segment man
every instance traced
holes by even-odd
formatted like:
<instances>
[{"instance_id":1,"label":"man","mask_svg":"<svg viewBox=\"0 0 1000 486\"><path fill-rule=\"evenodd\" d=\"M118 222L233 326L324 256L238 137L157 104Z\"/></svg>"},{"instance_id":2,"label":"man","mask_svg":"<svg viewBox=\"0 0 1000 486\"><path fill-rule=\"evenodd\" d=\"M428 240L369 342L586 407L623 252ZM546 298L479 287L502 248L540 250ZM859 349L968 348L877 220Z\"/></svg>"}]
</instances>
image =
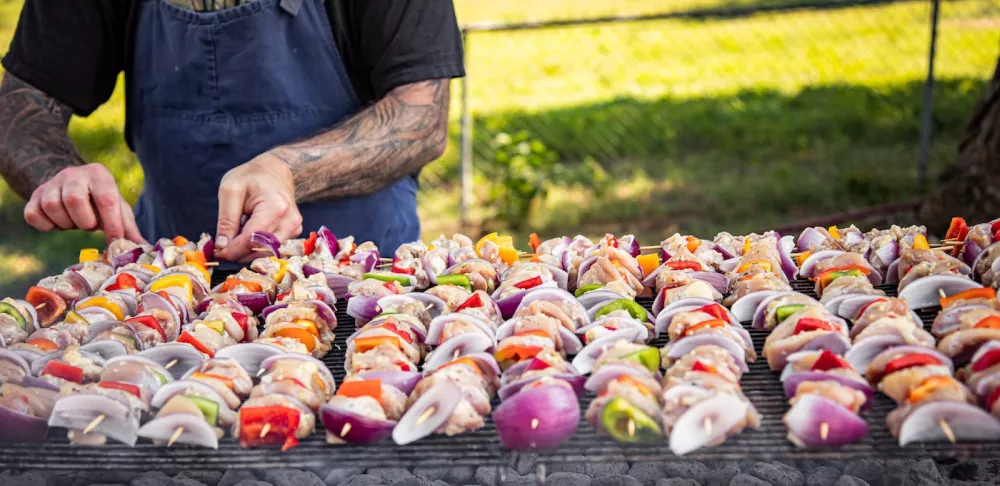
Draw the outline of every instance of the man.
<instances>
[{"instance_id":1,"label":"man","mask_svg":"<svg viewBox=\"0 0 1000 486\"><path fill-rule=\"evenodd\" d=\"M94 0L81 1L27 0L9 51L2 63L6 71L0 92L0 172L14 191L27 200L24 219L40 231L63 229L104 230L108 239L123 237L138 241L181 235L193 239L203 232L214 233L220 259L245 262L252 255L251 232L270 231L283 241L325 224L338 234L374 241L386 252L420 237L416 208L416 173L443 153L446 143L450 78L464 76L461 41L451 0L216 0L218 10L207 10L200 0ZM137 155L145 175L145 187L133 214L106 167L82 161L65 131L71 115L87 116L111 96L118 74L124 70L126 83L126 140Z\"/></svg>"}]
</instances>

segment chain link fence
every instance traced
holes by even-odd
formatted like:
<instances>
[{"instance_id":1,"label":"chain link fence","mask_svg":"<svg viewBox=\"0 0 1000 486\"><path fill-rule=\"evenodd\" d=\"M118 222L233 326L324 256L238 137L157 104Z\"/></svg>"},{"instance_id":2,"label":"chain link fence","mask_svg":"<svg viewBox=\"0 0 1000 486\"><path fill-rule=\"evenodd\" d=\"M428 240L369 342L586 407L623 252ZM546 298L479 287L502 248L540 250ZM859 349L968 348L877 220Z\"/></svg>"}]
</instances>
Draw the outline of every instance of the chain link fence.
<instances>
[{"instance_id":1,"label":"chain link fence","mask_svg":"<svg viewBox=\"0 0 1000 486\"><path fill-rule=\"evenodd\" d=\"M964 125L996 63L1000 49L1000 0L912 1L710 1L664 3L665 13L652 12L649 2L639 2L635 13L618 12L612 17L572 19L562 17L533 22L465 24L467 78L454 83L452 145L443 159L424 170L420 201L426 234L504 229L520 234L535 231L552 233L626 231L657 237L677 227L689 231L754 230L788 221L917 197L924 177L931 182L953 156ZM928 82L929 60L934 59L933 77Z\"/></svg>"}]
</instances>

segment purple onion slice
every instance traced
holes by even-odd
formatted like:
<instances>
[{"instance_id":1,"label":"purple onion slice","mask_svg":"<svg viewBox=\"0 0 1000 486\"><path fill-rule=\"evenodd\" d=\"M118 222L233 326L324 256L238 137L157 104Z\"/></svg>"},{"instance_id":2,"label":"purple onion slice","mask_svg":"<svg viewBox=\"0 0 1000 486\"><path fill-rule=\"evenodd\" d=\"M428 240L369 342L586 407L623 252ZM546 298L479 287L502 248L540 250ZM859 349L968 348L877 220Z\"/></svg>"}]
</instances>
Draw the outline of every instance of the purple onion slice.
<instances>
[{"instance_id":1,"label":"purple onion slice","mask_svg":"<svg viewBox=\"0 0 1000 486\"><path fill-rule=\"evenodd\" d=\"M564 290L568 290L568 273L564 270L553 265L545 264L543 265L553 274L553 278L560 289Z\"/></svg>"},{"instance_id":2,"label":"purple onion slice","mask_svg":"<svg viewBox=\"0 0 1000 486\"><path fill-rule=\"evenodd\" d=\"M815 276L814 271L816 264L822 261L844 254L846 252L839 250L821 250L813 253L804 261L798 273L799 277L810 278Z\"/></svg>"},{"instance_id":3,"label":"purple onion slice","mask_svg":"<svg viewBox=\"0 0 1000 486\"><path fill-rule=\"evenodd\" d=\"M708 271L696 271L694 272L689 272L689 276L694 279L702 281L710 285L721 294L724 295L728 292L729 283L725 275L721 273Z\"/></svg>"},{"instance_id":4,"label":"purple onion slice","mask_svg":"<svg viewBox=\"0 0 1000 486\"><path fill-rule=\"evenodd\" d=\"M416 372L392 371L366 371L360 373L359 377L365 380L371 380L375 379L379 380L385 385L389 385L398 389L408 396L423 377L422 373Z\"/></svg>"},{"instance_id":5,"label":"purple onion slice","mask_svg":"<svg viewBox=\"0 0 1000 486\"><path fill-rule=\"evenodd\" d=\"M321 226L317 232L318 238L325 245L331 256L335 256L340 252L339 242L337 238L331 230L324 226Z\"/></svg>"},{"instance_id":6,"label":"purple onion slice","mask_svg":"<svg viewBox=\"0 0 1000 486\"><path fill-rule=\"evenodd\" d=\"M475 333L465 333L450 338L442 344L425 359L424 368L425 372L434 370L462 356L473 353L486 352L492 352L495 346L495 342L483 334Z\"/></svg>"},{"instance_id":7,"label":"purple onion slice","mask_svg":"<svg viewBox=\"0 0 1000 486\"><path fill-rule=\"evenodd\" d=\"M368 322L381 312L377 304L379 297L363 296L352 296L347 302L347 314L361 321Z\"/></svg>"},{"instance_id":8,"label":"purple onion slice","mask_svg":"<svg viewBox=\"0 0 1000 486\"><path fill-rule=\"evenodd\" d=\"M671 429L669 436L669 447L674 454L683 455L705 447L717 445L722 443L731 429L746 419L748 404L736 396L728 393L719 393L714 396L699 402L684 412ZM712 425L706 429L705 423Z\"/></svg>"},{"instance_id":9,"label":"purple onion slice","mask_svg":"<svg viewBox=\"0 0 1000 486\"><path fill-rule=\"evenodd\" d=\"M324 404L320 408L319 413L321 421L327 432L328 436L334 436L349 444L371 444L379 442L389 437L396 426L396 422L368 417L343 408L328 404Z\"/></svg>"},{"instance_id":10,"label":"purple onion slice","mask_svg":"<svg viewBox=\"0 0 1000 486\"><path fill-rule=\"evenodd\" d=\"M215 358L227 358L232 359L239 363L247 372L252 377L256 376L265 361L269 359L287 354L285 351L277 347L259 343L241 343L236 345L226 346L215 353ZM198 363L192 361L192 367L197 366ZM325 365L321 368L326 369Z\"/></svg>"},{"instance_id":11,"label":"purple onion slice","mask_svg":"<svg viewBox=\"0 0 1000 486\"><path fill-rule=\"evenodd\" d=\"M331 308L335 306L337 302L337 298L335 292L326 286L315 285L309 287L309 290L317 294L318 300L322 302Z\"/></svg>"},{"instance_id":12,"label":"purple onion slice","mask_svg":"<svg viewBox=\"0 0 1000 486\"><path fill-rule=\"evenodd\" d=\"M813 227L805 228L797 239L797 251L802 252L809 251L822 245L826 239L826 236L819 230Z\"/></svg>"},{"instance_id":13,"label":"purple onion slice","mask_svg":"<svg viewBox=\"0 0 1000 486\"><path fill-rule=\"evenodd\" d=\"M85 429L99 416L105 416L91 431L133 447L137 439L136 433L139 427L138 417L134 415L128 407L110 398L96 395L78 395L63 397L56 401L48 425L52 427L60 427L79 430Z\"/></svg>"},{"instance_id":14,"label":"purple onion slice","mask_svg":"<svg viewBox=\"0 0 1000 486\"><path fill-rule=\"evenodd\" d=\"M179 329L184 323L181 319L181 315L173 304L162 296L155 293L148 292L139 295L139 301L142 311L148 311L154 309L158 309L166 311L172 318L177 325L176 328ZM167 340L175 340L178 335L168 335Z\"/></svg>"},{"instance_id":15,"label":"purple onion slice","mask_svg":"<svg viewBox=\"0 0 1000 486\"><path fill-rule=\"evenodd\" d=\"M401 418L392 432L393 440L400 445L406 445L428 436L445 424L459 403L455 398L461 396L462 390L456 384L446 381L442 381L424 392L413 404ZM429 415L424 414L429 410L431 411Z\"/></svg>"},{"instance_id":16,"label":"purple onion slice","mask_svg":"<svg viewBox=\"0 0 1000 486\"><path fill-rule=\"evenodd\" d=\"M648 370L641 368L612 363L602 367L595 372L588 378L583 385L584 389L594 393L598 393L605 389L608 383L624 375L630 376L640 379L657 379Z\"/></svg>"},{"instance_id":17,"label":"purple onion slice","mask_svg":"<svg viewBox=\"0 0 1000 486\"><path fill-rule=\"evenodd\" d=\"M0 430L0 443L16 443L43 442L46 438L48 430L48 424L46 419L36 417L3 407L0 407L0 422L4 423Z\"/></svg>"},{"instance_id":18,"label":"purple onion slice","mask_svg":"<svg viewBox=\"0 0 1000 486\"><path fill-rule=\"evenodd\" d=\"M256 292L252 293L242 293L234 295L239 303L247 307L252 313L257 314L259 313L270 304L270 300L266 292Z\"/></svg>"},{"instance_id":19,"label":"purple onion slice","mask_svg":"<svg viewBox=\"0 0 1000 486\"><path fill-rule=\"evenodd\" d=\"M727 351L733 358L735 363L743 374L749 371L746 361L746 354L745 350L741 345L726 337L720 334L701 333L687 336L673 342L668 343L666 347L667 353L667 357L674 360L679 359L687 354L697 347L704 345L713 345L721 347Z\"/></svg>"},{"instance_id":20,"label":"purple onion slice","mask_svg":"<svg viewBox=\"0 0 1000 486\"><path fill-rule=\"evenodd\" d=\"M842 385L862 392L865 396L866 400L862 407L863 411L871 406L874 392L868 383L848 378L838 375L816 371L803 371L790 374L783 380L783 386L786 397L790 398L794 397L800 385L805 382L816 381L834 381Z\"/></svg>"},{"instance_id":21,"label":"purple onion slice","mask_svg":"<svg viewBox=\"0 0 1000 486\"><path fill-rule=\"evenodd\" d=\"M905 419L900 427L898 436L900 447L916 442L941 442L949 440L949 434L941 427L941 422L946 423L956 441L962 442L975 441L993 441L1000 440L1000 421L979 407L964 402L942 401L934 401L917 406Z\"/></svg>"},{"instance_id":22,"label":"purple onion slice","mask_svg":"<svg viewBox=\"0 0 1000 486\"><path fill-rule=\"evenodd\" d=\"M216 435L215 428L208 424L203 418L185 414L175 414L156 418L147 423L136 431L136 435L156 441L167 441L174 439L175 443L192 445L214 449L218 449L218 439ZM184 428L179 436L174 437L175 432L180 428Z\"/></svg>"},{"instance_id":23,"label":"purple onion slice","mask_svg":"<svg viewBox=\"0 0 1000 486\"><path fill-rule=\"evenodd\" d=\"M575 432L580 420L579 400L573 390L563 386L549 385L524 391L515 395L496 408L492 414L502 445L507 448L517 450L546 450L556 448L569 440Z\"/></svg>"},{"instance_id":24,"label":"purple onion slice","mask_svg":"<svg viewBox=\"0 0 1000 486\"><path fill-rule=\"evenodd\" d=\"M798 271L795 261L792 259L791 254L795 246L794 237L789 235L780 238L778 248L780 256L781 270L789 281L793 280L796 278ZM725 293L725 289L719 292Z\"/></svg>"},{"instance_id":25,"label":"purple onion slice","mask_svg":"<svg viewBox=\"0 0 1000 486\"><path fill-rule=\"evenodd\" d=\"M11 362L21 368L25 374L32 375L30 363L20 355L9 349L0 347L0 360L5 360Z\"/></svg>"},{"instance_id":26,"label":"purple onion slice","mask_svg":"<svg viewBox=\"0 0 1000 486\"><path fill-rule=\"evenodd\" d=\"M603 352L620 340L624 340L628 342L634 342L639 335L639 330L632 328L626 328L614 331L598 338L592 341L588 344L576 355L572 361L573 367L581 374L589 374L592 369L594 364Z\"/></svg>"},{"instance_id":27,"label":"purple onion slice","mask_svg":"<svg viewBox=\"0 0 1000 486\"><path fill-rule=\"evenodd\" d=\"M124 252L114 257L111 262L112 267L116 269L123 266L137 262L139 258L144 252L142 247L137 247L129 251Z\"/></svg>"},{"instance_id":28,"label":"purple onion slice","mask_svg":"<svg viewBox=\"0 0 1000 486\"><path fill-rule=\"evenodd\" d=\"M994 242L978 252L969 264L971 269L973 270L974 278L979 279L983 278L981 272L978 270L981 265L981 260L991 253L1000 242ZM967 244L971 243L973 242L967 238ZM967 245L965 249L969 249Z\"/></svg>"},{"instance_id":29,"label":"purple onion slice","mask_svg":"<svg viewBox=\"0 0 1000 486\"><path fill-rule=\"evenodd\" d=\"M120 356L124 356L128 354L128 352L124 344L116 340L100 340L85 344L79 347L80 351L83 351L96 354L107 360Z\"/></svg>"},{"instance_id":30,"label":"purple onion slice","mask_svg":"<svg viewBox=\"0 0 1000 486\"><path fill-rule=\"evenodd\" d=\"M875 335L862 340L854 344L844 357L858 372L864 374L868 367L875 357L887 349L905 344L905 340L900 336L896 335Z\"/></svg>"},{"instance_id":31,"label":"purple onion slice","mask_svg":"<svg viewBox=\"0 0 1000 486\"><path fill-rule=\"evenodd\" d=\"M753 320L757 309L763 300L786 291L764 290L748 294L737 300L731 307L732 314L736 317L739 322L749 322Z\"/></svg>"},{"instance_id":32,"label":"purple onion slice","mask_svg":"<svg viewBox=\"0 0 1000 486\"><path fill-rule=\"evenodd\" d=\"M741 258L730 258L721 262L718 267L718 272L725 274L729 274L737 269L740 265Z\"/></svg>"},{"instance_id":33,"label":"purple onion slice","mask_svg":"<svg viewBox=\"0 0 1000 486\"><path fill-rule=\"evenodd\" d=\"M270 233L261 231L256 231L251 234L250 241L257 248L263 248L269 250L273 256L280 258L281 255L279 250L280 242L276 236Z\"/></svg>"},{"instance_id":34,"label":"purple onion slice","mask_svg":"<svg viewBox=\"0 0 1000 486\"><path fill-rule=\"evenodd\" d=\"M868 427L866 422L851 411L833 400L815 394L809 394L799 397L796 403L786 414L783 419L789 431L789 440L803 447L835 447L845 445L859 440L868 434Z\"/></svg>"},{"instance_id":35,"label":"purple onion slice","mask_svg":"<svg viewBox=\"0 0 1000 486\"><path fill-rule=\"evenodd\" d=\"M645 324L633 318L611 317L602 317L585 326L581 327L576 330L576 334L582 337L590 330L598 327L602 327L607 321L615 321L617 329L626 328L632 328L641 329L641 335L638 342L645 342L649 340L649 331Z\"/></svg>"},{"instance_id":36,"label":"purple onion slice","mask_svg":"<svg viewBox=\"0 0 1000 486\"><path fill-rule=\"evenodd\" d=\"M521 304L523 299L528 295L537 289L558 289L555 282L549 281L531 289L523 290L509 296L497 299L494 298L502 316L505 319L510 319L514 314ZM494 295L500 293L498 288Z\"/></svg>"},{"instance_id":37,"label":"purple onion slice","mask_svg":"<svg viewBox=\"0 0 1000 486\"><path fill-rule=\"evenodd\" d=\"M659 316L663 315L672 317L675 309L689 310L718 303L708 299L697 297L691 297L682 299L671 303L665 306L662 305L663 296L663 292L660 292L657 297L657 301L653 303L652 310L658 322ZM666 332L665 328L659 332ZM661 303L658 307L656 302Z\"/></svg>"},{"instance_id":38,"label":"purple onion slice","mask_svg":"<svg viewBox=\"0 0 1000 486\"><path fill-rule=\"evenodd\" d=\"M43 354L39 352L32 349L24 348L21 348L12 350L13 352L21 357L26 361L33 362L43 356Z\"/></svg>"},{"instance_id":39,"label":"purple onion slice","mask_svg":"<svg viewBox=\"0 0 1000 486\"><path fill-rule=\"evenodd\" d=\"M573 283L573 288L579 288L579 281L590 268L598 259L598 255L594 255L584 259L579 265L576 279ZM585 253L589 254L590 252Z\"/></svg>"},{"instance_id":40,"label":"purple onion slice","mask_svg":"<svg viewBox=\"0 0 1000 486\"><path fill-rule=\"evenodd\" d=\"M967 290L975 288L982 288L982 285L968 278L954 275L930 275L914 280L899 291L899 298L906 300L912 310L940 306L941 290L948 296Z\"/></svg>"},{"instance_id":41,"label":"purple onion slice","mask_svg":"<svg viewBox=\"0 0 1000 486\"><path fill-rule=\"evenodd\" d=\"M839 317L850 320L856 320L860 317L858 313L861 309L870 303L880 299L885 299L885 296L874 294L848 294L848 298L840 302L839 306L836 312Z\"/></svg>"},{"instance_id":42,"label":"purple onion slice","mask_svg":"<svg viewBox=\"0 0 1000 486\"><path fill-rule=\"evenodd\" d=\"M752 321L753 328L758 329L763 329L766 327L767 307L769 303L779 298L789 296L800 296L804 294L792 291L769 291L767 292L774 292L762 298L758 303L753 312Z\"/></svg>"},{"instance_id":43,"label":"purple onion slice","mask_svg":"<svg viewBox=\"0 0 1000 486\"><path fill-rule=\"evenodd\" d=\"M898 266L900 262L900 258L897 258L890 263L886 270L884 282L888 284L889 283L898 283L899 281Z\"/></svg>"},{"instance_id":44,"label":"purple onion slice","mask_svg":"<svg viewBox=\"0 0 1000 486\"><path fill-rule=\"evenodd\" d=\"M537 381L542 378L540 375L513 381L502 386L497 392L498 397L503 401L505 401L521 392L527 386ZM585 385L587 377L573 373L559 373L550 376L565 382L569 384L576 395L582 398L585 392Z\"/></svg>"},{"instance_id":45,"label":"purple onion slice","mask_svg":"<svg viewBox=\"0 0 1000 486\"><path fill-rule=\"evenodd\" d=\"M626 299L626 297L614 292L601 288L603 289L594 290L586 293L577 298L578 302L586 309L590 309L595 305L604 302L620 299Z\"/></svg>"}]
</instances>

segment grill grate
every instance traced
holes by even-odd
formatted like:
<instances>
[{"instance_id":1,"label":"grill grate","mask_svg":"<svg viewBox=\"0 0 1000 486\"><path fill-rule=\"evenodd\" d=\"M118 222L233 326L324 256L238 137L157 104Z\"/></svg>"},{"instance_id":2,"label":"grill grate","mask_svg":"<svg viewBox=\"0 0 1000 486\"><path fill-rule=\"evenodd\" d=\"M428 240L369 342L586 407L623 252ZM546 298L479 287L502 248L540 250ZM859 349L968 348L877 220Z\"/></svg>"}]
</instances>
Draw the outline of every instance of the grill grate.
<instances>
[{"instance_id":1,"label":"grill grate","mask_svg":"<svg viewBox=\"0 0 1000 486\"><path fill-rule=\"evenodd\" d=\"M390 441L370 446L331 446L326 444L324 433L318 432L302 441L299 447L282 453L275 448L243 449L231 438L221 440L217 451L185 446L161 447L142 440L134 449L115 443L100 447L70 447L63 430L53 431L45 444L0 444L0 468L39 468L69 470L117 469L126 470L173 470L251 468L394 467L418 467L509 465L516 461L516 453L501 448L492 418L487 418L485 428L454 437L433 436L407 446L398 446ZM777 373L771 372L761 357L742 378L744 392L762 415L761 429L747 431L730 438L722 445L680 457L673 455L666 444L625 446L598 435L593 427L583 421L574 437L557 450L538 454L537 463L553 463L578 461L597 462L621 461L740 460L751 457L755 460L849 460L875 457L890 458L994 458L1000 455L1000 443L930 444L900 448L886 427L885 417L896 405L887 397L878 393L872 408L865 415L870 428L870 435L860 442L836 449L804 450L796 448L786 438L786 430L780 419L788 408ZM324 359L339 383L344 377L345 340L353 327L353 321L340 305L337 313L340 326L334 348ZM750 329L756 349L760 352L767 332ZM811 281L795 281L792 288L814 296ZM933 308L919 313L928 328L936 313ZM580 401L584 411L594 396L588 395ZM662 336L651 344L660 347L666 343L666 337ZM890 295L895 295L895 288L891 285L880 287ZM639 301L649 309L652 301Z\"/></svg>"}]
</instances>

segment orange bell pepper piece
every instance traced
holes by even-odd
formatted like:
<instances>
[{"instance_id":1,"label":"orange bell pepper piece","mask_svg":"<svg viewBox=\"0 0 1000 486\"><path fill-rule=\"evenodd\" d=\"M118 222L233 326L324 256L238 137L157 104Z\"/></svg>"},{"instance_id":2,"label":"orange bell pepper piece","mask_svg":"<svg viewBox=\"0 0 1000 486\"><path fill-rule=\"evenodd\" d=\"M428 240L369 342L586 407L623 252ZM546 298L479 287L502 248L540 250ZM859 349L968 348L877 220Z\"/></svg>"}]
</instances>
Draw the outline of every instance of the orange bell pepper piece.
<instances>
[{"instance_id":1,"label":"orange bell pepper piece","mask_svg":"<svg viewBox=\"0 0 1000 486\"><path fill-rule=\"evenodd\" d=\"M948 297L943 297L939 299L940 305L943 307L947 307L959 301L977 299L995 299L997 294L995 289L987 287L982 288L976 288L963 291Z\"/></svg>"},{"instance_id":2,"label":"orange bell pepper piece","mask_svg":"<svg viewBox=\"0 0 1000 486\"><path fill-rule=\"evenodd\" d=\"M354 340L355 348L357 352L363 353L373 349L383 344L389 344L397 349L401 348L399 337L387 336L375 336L373 337L359 337Z\"/></svg>"},{"instance_id":3,"label":"orange bell pepper piece","mask_svg":"<svg viewBox=\"0 0 1000 486\"><path fill-rule=\"evenodd\" d=\"M382 389L381 384L381 380L375 379L370 380L343 382L335 395L344 397L355 398L365 396L373 397L377 402L381 400Z\"/></svg>"}]
</instances>

